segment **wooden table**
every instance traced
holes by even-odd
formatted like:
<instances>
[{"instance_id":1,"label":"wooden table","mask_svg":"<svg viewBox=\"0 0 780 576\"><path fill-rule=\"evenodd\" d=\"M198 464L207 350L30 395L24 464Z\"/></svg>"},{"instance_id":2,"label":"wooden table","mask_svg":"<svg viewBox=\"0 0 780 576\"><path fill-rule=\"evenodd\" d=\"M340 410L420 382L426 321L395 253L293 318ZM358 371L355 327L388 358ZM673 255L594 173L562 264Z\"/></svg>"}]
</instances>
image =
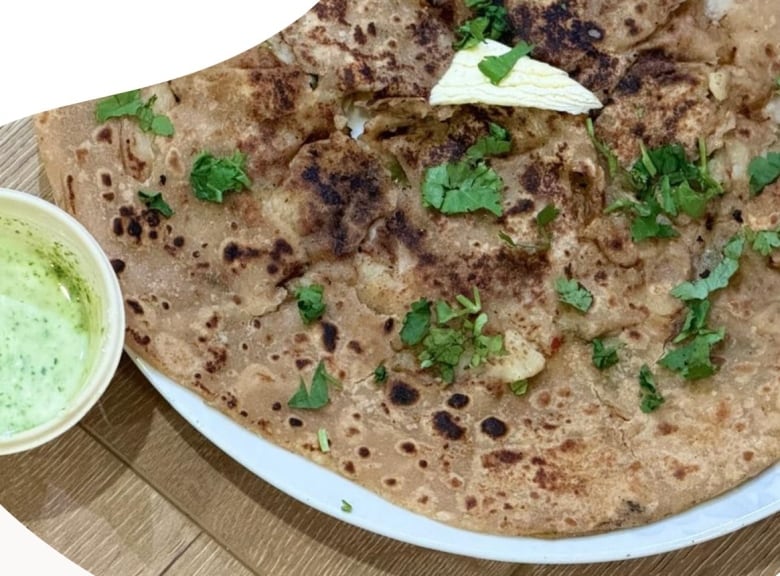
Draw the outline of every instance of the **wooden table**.
<instances>
[{"instance_id":1,"label":"wooden table","mask_svg":"<svg viewBox=\"0 0 780 576\"><path fill-rule=\"evenodd\" d=\"M775 576L780 574L780 514L724 537L679 551L628 561L583 565L531 565L479 560L425 549L369 533L314 510L280 492L229 458L181 418L146 380L126 356L100 403L74 428L54 442L24 454L0 457L0 504L46 542L97 576L156 575L175 576L271 574L275 576L321 575L530 576L606 576L619 574L709 576ZM30 120L23 120L0 128L0 185L46 195L51 191L40 169ZM2 547L0 543L0 574L6 575L2 568Z\"/></svg>"}]
</instances>

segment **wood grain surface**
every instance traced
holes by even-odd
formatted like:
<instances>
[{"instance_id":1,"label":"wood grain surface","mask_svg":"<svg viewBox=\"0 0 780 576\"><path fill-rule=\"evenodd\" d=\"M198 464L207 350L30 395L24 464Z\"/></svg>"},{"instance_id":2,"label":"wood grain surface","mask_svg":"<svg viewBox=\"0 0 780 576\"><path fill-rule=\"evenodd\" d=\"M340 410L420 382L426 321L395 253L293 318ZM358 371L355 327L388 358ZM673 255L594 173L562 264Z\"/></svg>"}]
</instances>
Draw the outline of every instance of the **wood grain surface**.
<instances>
[{"instance_id":1,"label":"wood grain surface","mask_svg":"<svg viewBox=\"0 0 780 576\"><path fill-rule=\"evenodd\" d=\"M438 552L376 535L309 508L253 475L219 450L177 414L155 390L127 357L123 357L118 372L100 402L76 427L52 443L24 454L0 457L0 504L49 544L97 576L152 575L168 576L255 575L294 576L300 575L497 576L617 576L622 574L708 576L777 576L780 572L780 514L723 537L674 552L632 560L582 565L536 565L495 562ZM31 122L27 119L0 127L0 187L20 189L47 197L50 189L39 164Z\"/></svg>"}]
</instances>

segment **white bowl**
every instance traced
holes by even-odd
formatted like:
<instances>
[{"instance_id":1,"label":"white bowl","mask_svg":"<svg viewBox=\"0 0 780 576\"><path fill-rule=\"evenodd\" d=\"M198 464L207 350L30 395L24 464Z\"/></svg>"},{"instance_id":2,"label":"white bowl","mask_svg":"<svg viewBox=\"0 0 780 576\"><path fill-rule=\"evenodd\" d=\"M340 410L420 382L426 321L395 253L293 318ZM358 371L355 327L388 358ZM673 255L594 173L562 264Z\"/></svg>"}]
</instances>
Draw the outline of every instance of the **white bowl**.
<instances>
[{"instance_id":1,"label":"white bowl","mask_svg":"<svg viewBox=\"0 0 780 576\"><path fill-rule=\"evenodd\" d=\"M98 243L76 219L50 202L28 193L0 188L0 455L28 450L56 438L77 423L100 398L115 373L123 350L125 319L121 290L110 262Z\"/></svg>"}]
</instances>

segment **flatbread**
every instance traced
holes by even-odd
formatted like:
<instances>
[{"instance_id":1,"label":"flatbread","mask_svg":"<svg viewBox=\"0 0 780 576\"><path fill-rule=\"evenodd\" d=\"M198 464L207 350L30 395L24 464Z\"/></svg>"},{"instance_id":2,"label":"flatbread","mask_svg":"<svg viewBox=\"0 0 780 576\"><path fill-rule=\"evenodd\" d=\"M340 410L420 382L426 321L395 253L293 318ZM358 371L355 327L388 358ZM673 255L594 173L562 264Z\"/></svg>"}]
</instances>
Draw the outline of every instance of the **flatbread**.
<instances>
[{"instance_id":1,"label":"flatbread","mask_svg":"<svg viewBox=\"0 0 780 576\"><path fill-rule=\"evenodd\" d=\"M746 225L756 230L776 227L780 218L780 184L769 185L757 198L748 195L746 161L777 146L777 124L771 119L772 79L780 72L778 19L756 30L755 13L780 15L771 1L738 2L717 22L708 17L701 2L507 2L516 33L539 46L536 56L568 71L606 103L595 122L597 133L628 166L645 146L679 142L693 155L701 137L712 154L711 170L724 184L726 195L711 202L707 218L678 222L679 238L633 243L625 216L603 213L613 182L586 131L584 118L540 110L478 106L430 107L426 97L451 60L455 26L470 14L460 3L364 0L347 3L327 0L271 40L225 63L142 91L175 125L173 137L152 136L127 117L97 124L94 101L54 110L37 117L41 158L59 204L85 223L114 263L128 307L127 346L152 365L266 439L332 469L400 506L457 527L505 535L577 535L639 525L685 510L736 486L774 464L780 456L780 278L777 259L746 249L731 283L712 297L711 325L726 328L726 340L716 348L717 373L692 383L656 365L682 324L683 304L669 292L677 284L706 274L726 240ZM479 290L489 334L503 334L509 354L458 372L450 385L426 368L398 335L412 302L470 296ZM460 158L488 129L497 122L512 134L512 152L490 161L505 183L502 217L483 212L448 217L421 205L420 186L426 167ZM237 149L246 154L252 190L227 194L223 205L197 200L189 185L189 169L199 152L228 155ZM320 410L289 409L287 402L320 362L342 383ZM580 279L593 294L593 306L585 315L560 303L553 284L562 276ZM325 316L309 326L299 316L294 290L312 283L324 285ZM642 364L651 366L666 402L652 413L641 412L638 376ZM619 364L600 372L591 362L591 341L598 336L619 343ZM530 250L509 246L539 243L536 214L550 202L559 209L547 249ZM176 212L168 219L139 202L139 189L159 191ZM523 372L530 375L527 394L515 397L506 378ZM321 451L317 434L325 429L331 450ZM373 371L383 364L387 380L377 384ZM355 110L368 120L356 131Z\"/></svg>"}]
</instances>

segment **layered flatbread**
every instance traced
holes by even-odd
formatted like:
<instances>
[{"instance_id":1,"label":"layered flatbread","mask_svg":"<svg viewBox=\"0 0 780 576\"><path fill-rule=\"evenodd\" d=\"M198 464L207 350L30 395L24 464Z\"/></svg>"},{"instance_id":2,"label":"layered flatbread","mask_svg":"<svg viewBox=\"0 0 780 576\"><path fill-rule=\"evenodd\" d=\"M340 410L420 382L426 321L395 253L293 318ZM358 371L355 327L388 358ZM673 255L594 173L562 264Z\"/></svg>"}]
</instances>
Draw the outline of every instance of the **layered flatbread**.
<instances>
[{"instance_id":1,"label":"layered flatbread","mask_svg":"<svg viewBox=\"0 0 780 576\"><path fill-rule=\"evenodd\" d=\"M586 117L532 108L428 105L428 95L453 56L457 27L472 15L461 2L326 0L274 38L224 64L141 91L174 126L172 137L144 131L133 116L97 122L94 101L51 111L37 117L40 153L58 202L93 232L114 264L126 298L128 347L168 376L265 438L341 474L404 508L458 527L501 535L576 535L638 525L673 514L731 489L775 463L780 455L780 281L777 252L754 250L755 232L778 229L780 185L773 182L751 195L747 163L778 148L776 77L780 74L780 13L772 1L735 2L722 14L703 2L507 2L512 42L534 43L534 57L560 68L598 95L605 107L591 114L595 131L589 135ZM703 170L722 187L700 214L656 218L653 225L676 233L638 240L631 209L607 210L618 198L631 198L620 177L647 151L675 143ZM422 200L429 168L460 161L497 126L506 130L512 149L483 161L501 178L500 215L487 210L445 215ZM226 157L245 154L249 188L226 192L222 204L194 196L191 168L202 153ZM690 378L694 360L676 370L658 361L698 337L708 341L706 377ZM712 276L724 261L739 269L693 302L673 294L676 287ZM301 289L320 285L325 314L306 322L299 304ZM435 338L455 338L467 351L452 366L431 352ZM311 397L324 368L328 402L312 410L290 400L299 393ZM423 316L428 303L428 345L403 330ZM161 194L174 213L167 217L143 201L139 193ZM596 366L596 341L617 354L617 364ZM687 311L707 300L706 325L687 320ZM461 315L439 325L441 301ZM577 308L579 288L590 294L591 304ZM733 239L742 238L742 252L729 260ZM610 174L609 154L622 168Z\"/></svg>"}]
</instances>

